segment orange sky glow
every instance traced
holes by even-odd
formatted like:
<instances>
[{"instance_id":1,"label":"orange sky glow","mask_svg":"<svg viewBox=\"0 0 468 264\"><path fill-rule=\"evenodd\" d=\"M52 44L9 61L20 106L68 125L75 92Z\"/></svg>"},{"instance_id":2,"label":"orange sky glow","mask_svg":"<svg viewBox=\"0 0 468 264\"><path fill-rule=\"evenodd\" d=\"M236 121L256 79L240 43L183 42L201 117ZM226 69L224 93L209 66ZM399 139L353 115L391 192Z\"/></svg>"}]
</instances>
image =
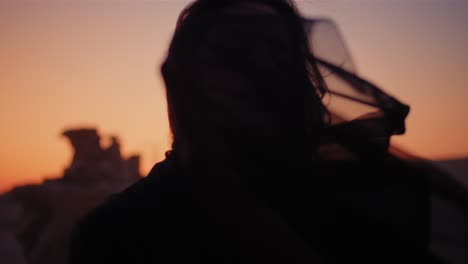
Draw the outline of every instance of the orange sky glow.
<instances>
[{"instance_id":1,"label":"orange sky glow","mask_svg":"<svg viewBox=\"0 0 468 264\"><path fill-rule=\"evenodd\" d=\"M190 1L48 1L4 1L0 2L0 174L0 192L24 183L37 183L46 178L59 177L71 159L70 145L60 135L65 128L82 127L97 127L104 135L115 134L120 137L124 155L140 153L142 157L142 173L147 173L155 162L161 160L169 147L170 137L167 121L163 82L159 73L159 66L163 59L179 12ZM463 0L392 1L376 0L345 1L341 0L297 1L301 11L308 16L328 17L336 21L349 47L360 74L413 108L407 121L407 134L394 138L394 143L413 153L429 159L438 159L468 156L468 108L465 102L468 98L468 27L468 2Z\"/></svg>"}]
</instances>

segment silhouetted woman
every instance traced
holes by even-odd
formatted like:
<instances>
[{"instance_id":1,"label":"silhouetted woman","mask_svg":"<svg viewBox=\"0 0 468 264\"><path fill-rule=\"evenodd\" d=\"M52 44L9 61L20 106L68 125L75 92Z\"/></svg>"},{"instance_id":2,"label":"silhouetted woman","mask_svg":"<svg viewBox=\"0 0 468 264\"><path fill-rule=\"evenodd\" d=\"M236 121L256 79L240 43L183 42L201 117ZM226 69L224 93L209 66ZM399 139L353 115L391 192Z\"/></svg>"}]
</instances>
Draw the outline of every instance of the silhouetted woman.
<instances>
[{"instance_id":1,"label":"silhouetted woman","mask_svg":"<svg viewBox=\"0 0 468 264\"><path fill-rule=\"evenodd\" d=\"M376 147L373 159L358 157L348 161L326 160L320 156L320 144L330 138L328 125L329 115L321 100L327 90L310 49L301 18L289 0L199 0L188 6L181 14L162 71L166 85L169 118L173 139L173 145L165 160L154 167L147 177L109 200L89 214L77 227L72 241L70 259L72 263L338 263L357 261L361 263L399 263L424 260L427 253L427 227L425 197L416 197L411 188L400 191L399 181L389 176L398 166L389 165L387 159ZM388 193L396 191L397 201L390 201ZM388 166L389 169L374 170L378 166Z\"/></svg>"}]
</instances>

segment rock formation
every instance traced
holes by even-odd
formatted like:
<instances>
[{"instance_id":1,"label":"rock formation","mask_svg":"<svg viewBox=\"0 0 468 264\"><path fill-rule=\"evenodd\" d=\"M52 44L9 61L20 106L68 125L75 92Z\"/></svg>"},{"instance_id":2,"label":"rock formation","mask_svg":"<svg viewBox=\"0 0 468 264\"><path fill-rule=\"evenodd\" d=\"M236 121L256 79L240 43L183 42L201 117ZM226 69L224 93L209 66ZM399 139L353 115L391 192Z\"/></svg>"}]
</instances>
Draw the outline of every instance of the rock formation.
<instances>
[{"instance_id":1,"label":"rock formation","mask_svg":"<svg viewBox=\"0 0 468 264\"><path fill-rule=\"evenodd\" d=\"M132 156L126 159L121 156L120 145L116 137L112 137L110 145L105 148L101 146L100 137L96 129L74 129L65 131L63 135L68 138L74 151L71 164L65 170L62 178L46 181L40 185L31 185L18 187L10 192L0 196L0 259L2 264L12 264L35 263L62 264L67 263L68 248L71 231L78 220L92 208L112 194L121 190L141 178L139 170L139 156Z\"/></svg>"}]
</instances>

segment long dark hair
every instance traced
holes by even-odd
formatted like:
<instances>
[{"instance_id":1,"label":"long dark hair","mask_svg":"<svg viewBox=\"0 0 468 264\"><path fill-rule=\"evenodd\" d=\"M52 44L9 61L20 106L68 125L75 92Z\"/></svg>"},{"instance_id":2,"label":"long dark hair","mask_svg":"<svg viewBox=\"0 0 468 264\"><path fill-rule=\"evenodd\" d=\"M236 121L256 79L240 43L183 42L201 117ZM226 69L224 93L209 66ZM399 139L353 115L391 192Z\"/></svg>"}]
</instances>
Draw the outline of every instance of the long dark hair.
<instances>
[{"instance_id":1,"label":"long dark hair","mask_svg":"<svg viewBox=\"0 0 468 264\"><path fill-rule=\"evenodd\" d=\"M240 164L250 162L259 165L279 161L283 164L295 163L299 160L307 161L316 158L317 148L326 124L327 111L321 100L327 89L317 67L299 14L293 3L287 0L198 0L189 5L180 15L166 61L161 68L166 83L169 118L173 140L173 152L189 153L190 161L202 160L207 156L219 162Z\"/></svg>"}]
</instances>

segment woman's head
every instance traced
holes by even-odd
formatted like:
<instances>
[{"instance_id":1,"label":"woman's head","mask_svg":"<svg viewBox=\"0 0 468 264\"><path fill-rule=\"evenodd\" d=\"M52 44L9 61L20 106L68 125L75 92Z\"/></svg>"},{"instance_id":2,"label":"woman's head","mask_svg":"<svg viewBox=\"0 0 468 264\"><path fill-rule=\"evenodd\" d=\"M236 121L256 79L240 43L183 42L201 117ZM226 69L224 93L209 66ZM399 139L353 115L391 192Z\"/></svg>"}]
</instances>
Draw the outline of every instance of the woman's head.
<instances>
[{"instance_id":1,"label":"woman's head","mask_svg":"<svg viewBox=\"0 0 468 264\"><path fill-rule=\"evenodd\" d=\"M166 82L170 124L174 139L174 149L183 148L192 152L217 154L236 159L249 154L278 157L283 150L293 155L306 155L314 153L324 127L324 118L326 111L321 102L321 97L326 91L324 83L318 71L308 45L307 36L302 25L302 21L292 3L286 0L198 0L187 7L181 14L169 50L167 59L162 68L163 75Z\"/></svg>"}]
</instances>

